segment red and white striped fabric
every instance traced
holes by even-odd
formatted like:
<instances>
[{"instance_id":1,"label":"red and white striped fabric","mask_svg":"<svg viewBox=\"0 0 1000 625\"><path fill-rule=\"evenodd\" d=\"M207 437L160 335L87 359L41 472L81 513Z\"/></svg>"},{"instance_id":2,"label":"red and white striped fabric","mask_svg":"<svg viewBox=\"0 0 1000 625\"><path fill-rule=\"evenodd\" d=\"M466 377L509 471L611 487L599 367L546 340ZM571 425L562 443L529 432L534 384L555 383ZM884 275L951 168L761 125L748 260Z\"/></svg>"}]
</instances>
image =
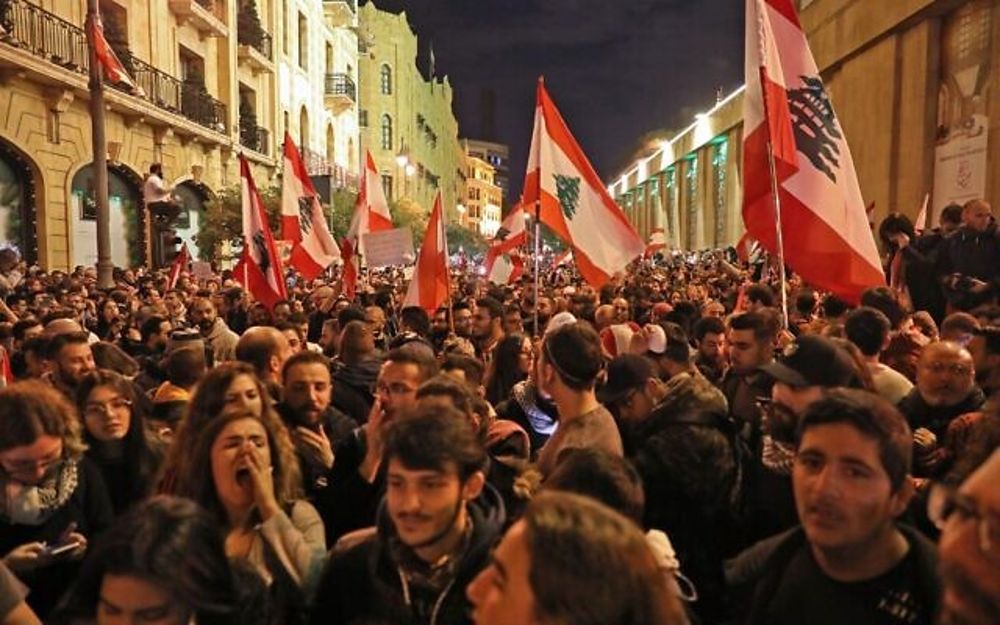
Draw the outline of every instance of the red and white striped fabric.
<instances>
[{"instance_id":1,"label":"red and white striped fabric","mask_svg":"<svg viewBox=\"0 0 1000 625\"><path fill-rule=\"evenodd\" d=\"M284 162L282 182L282 238L293 243L289 264L297 269L305 279L312 280L332 264L341 260L341 253L329 230L318 196L299 153L290 135L286 132L284 142Z\"/></svg>"},{"instance_id":2,"label":"red and white striped fabric","mask_svg":"<svg viewBox=\"0 0 1000 625\"><path fill-rule=\"evenodd\" d=\"M138 95L145 96L145 92L130 76L104 36L103 26L99 16L90 21L91 36L98 60L104 72L106 79L113 83L123 83L127 85Z\"/></svg>"},{"instance_id":3,"label":"red and white striped fabric","mask_svg":"<svg viewBox=\"0 0 1000 625\"><path fill-rule=\"evenodd\" d=\"M270 309L279 301L287 298L282 265L268 222L264 206L251 174L248 163L244 155L240 153L241 182L244 246L241 259L234 269L234 278L246 287L251 295Z\"/></svg>"},{"instance_id":4,"label":"red and white striped fabric","mask_svg":"<svg viewBox=\"0 0 1000 625\"><path fill-rule=\"evenodd\" d=\"M554 259L553 264L553 268L555 268L567 264L572 263L574 257L572 249L567 249L559 256Z\"/></svg>"},{"instance_id":5,"label":"red and white striped fabric","mask_svg":"<svg viewBox=\"0 0 1000 625\"><path fill-rule=\"evenodd\" d=\"M545 89L543 81L539 78L533 135L527 168L523 198L524 206L533 206L540 201L539 219L573 249L575 261L582 276L590 284L599 287L645 251L645 245L609 194Z\"/></svg>"},{"instance_id":6,"label":"red and white striped fabric","mask_svg":"<svg viewBox=\"0 0 1000 625\"><path fill-rule=\"evenodd\" d=\"M928 207L930 195L926 193L922 206L914 223L914 229L917 234L922 233L926 228Z\"/></svg>"},{"instance_id":7,"label":"red and white striped fabric","mask_svg":"<svg viewBox=\"0 0 1000 625\"><path fill-rule=\"evenodd\" d=\"M14 383L15 379L11 367L9 354L4 347L0 346L0 389Z\"/></svg>"},{"instance_id":8,"label":"red and white striped fabric","mask_svg":"<svg viewBox=\"0 0 1000 625\"><path fill-rule=\"evenodd\" d=\"M484 266L487 277L491 282L499 284L508 284L518 279L523 272L524 261L518 254L511 254L519 247L527 242L527 216L522 204L518 202L504 220L487 250Z\"/></svg>"},{"instance_id":9,"label":"red and white striped fabric","mask_svg":"<svg viewBox=\"0 0 1000 625\"><path fill-rule=\"evenodd\" d=\"M168 285L169 289L174 289L180 276L188 267L191 261L190 253L186 242L185 242L172 263L169 275Z\"/></svg>"},{"instance_id":10,"label":"red and white striped fabric","mask_svg":"<svg viewBox=\"0 0 1000 625\"><path fill-rule=\"evenodd\" d=\"M654 255L658 251L666 248L666 238L664 228L656 228L651 231L645 251L644 256L648 258Z\"/></svg>"},{"instance_id":11,"label":"red and white striped fabric","mask_svg":"<svg viewBox=\"0 0 1000 625\"><path fill-rule=\"evenodd\" d=\"M749 234L773 255L777 253L776 221L767 152L769 140L773 148L779 191L785 262L808 282L856 304L865 288L886 284L877 249L868 222L850 150L826 92L791 0L747 0L746 39L746 93L744 99L744 189L743 218Z\"/></svg>"},{"instance_id":12,"label":"red and white striped fabric","mask_svg":"<svg viewBox=\"0 0 1000 625\"><path fill-rule=\"evenodd\" d=\"M450 284L448 266L448 249L442 207L440 190L436 196L433 208L419 253L415 269L404 300L404 306L418 306L432 313L447 301Z\"/></svg>"},{"instance_id":13,"label":"red and white striped fabric","mask_svg":"<svg viewBox=\"0 0 1000 625\"><path fill-rule=\"evenodd\" d=\"M356 294L356 288L360 267L358 255L363 256L362 235L369 233L394 228L379 174L370 152L366 152L366 158L361 177L359 193L350 227L341 247L344 269L343 277L344 293L352 301Z\"/></svg>"}]
</instances>

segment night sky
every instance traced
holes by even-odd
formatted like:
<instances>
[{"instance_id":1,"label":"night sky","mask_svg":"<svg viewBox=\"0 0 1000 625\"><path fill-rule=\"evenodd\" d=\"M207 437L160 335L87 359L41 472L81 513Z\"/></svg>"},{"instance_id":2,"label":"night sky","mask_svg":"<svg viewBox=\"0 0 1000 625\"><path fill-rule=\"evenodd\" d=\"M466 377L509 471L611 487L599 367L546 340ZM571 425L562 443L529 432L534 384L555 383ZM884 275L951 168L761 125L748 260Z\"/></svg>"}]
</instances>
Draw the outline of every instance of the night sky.
<instances>
[{"instance_id":1,"label":"night sky","mask_svg":"<svg viewBox=\"0 0 1000 625\"><path fill-rule=\"evenodd\" d=\"M455 110L463 137L482 138L481 103L483 90L490 89L496 93L495 122L497 140L511 147L510 177L513 194L518 196L530 142L537 76L543 73L548 90L600 175L606 180L620 171L638 147L638 138L651 131L683 128L693 121L694 115L712 106L718 87L727 94L743 82L744 2L736 0L374 0L377 7L395 12L405 9L420 42L420 66L426 69L429 43L433 43L437 75L448 74L456 94Z\"/></svg>"}]
</instances>

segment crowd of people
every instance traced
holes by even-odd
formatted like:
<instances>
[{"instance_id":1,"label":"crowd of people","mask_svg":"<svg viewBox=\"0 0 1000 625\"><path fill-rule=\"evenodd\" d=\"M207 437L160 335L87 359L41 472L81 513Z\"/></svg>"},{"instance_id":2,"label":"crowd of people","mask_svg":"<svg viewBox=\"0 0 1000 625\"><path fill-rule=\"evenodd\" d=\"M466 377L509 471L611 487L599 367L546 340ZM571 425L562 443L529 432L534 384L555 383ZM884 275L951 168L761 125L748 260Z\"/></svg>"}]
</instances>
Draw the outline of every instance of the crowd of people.
<instances>
[{"instance_id":1,"label":"crowd of people","mask_svg":"<svg viewBox=\"0 0 1000 625\"><path fill-rule=\"evenodd\" d=\"M0 354L6 366L0 409L0 623L326 624L627 625L838 623L988 625L1000 620L1000 236L987 203L945 209L940 228L918 234L905 216L892 215L879 226L889 285L869 288L856 306L790 278L778 283L773 262L740 263L729 250L639 260L599 290L583 283L572 267L547 268L538 288L530 276L512 285L488 285L470 268L454 269L451 301L434 312L400 305L407 286L400 270L368 271L354 300L344 297L336 269L310 283L289 272L288 299L268 308L254 301L226 270L208 279L183 273L173 285L164 271L116 270L114 289L100 291L93 268L64 272L25 267L11 250L0 251ZM784 324L781 295L791 304Z\"/></svg>"}]
</instances>

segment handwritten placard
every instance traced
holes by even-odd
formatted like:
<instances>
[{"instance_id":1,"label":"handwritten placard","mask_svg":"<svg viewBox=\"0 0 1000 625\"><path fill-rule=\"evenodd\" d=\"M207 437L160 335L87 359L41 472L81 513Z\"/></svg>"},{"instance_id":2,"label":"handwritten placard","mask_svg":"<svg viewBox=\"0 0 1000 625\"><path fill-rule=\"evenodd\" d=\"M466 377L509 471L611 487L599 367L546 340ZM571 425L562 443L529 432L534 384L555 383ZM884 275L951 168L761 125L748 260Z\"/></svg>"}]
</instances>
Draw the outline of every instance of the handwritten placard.
<instances>
[{"instance_id":1,"label":"handwritten placard","mask_svg":"<svg viewBox=\"0 0 1000 625\"><path fill-rule=\"evenodd\" d=\"M391 229L363 234L363 248L367 267L377 268L391 266L412 264L415 259L412 236L412 231L408 228Z\"/></svg>"}]
</instances>

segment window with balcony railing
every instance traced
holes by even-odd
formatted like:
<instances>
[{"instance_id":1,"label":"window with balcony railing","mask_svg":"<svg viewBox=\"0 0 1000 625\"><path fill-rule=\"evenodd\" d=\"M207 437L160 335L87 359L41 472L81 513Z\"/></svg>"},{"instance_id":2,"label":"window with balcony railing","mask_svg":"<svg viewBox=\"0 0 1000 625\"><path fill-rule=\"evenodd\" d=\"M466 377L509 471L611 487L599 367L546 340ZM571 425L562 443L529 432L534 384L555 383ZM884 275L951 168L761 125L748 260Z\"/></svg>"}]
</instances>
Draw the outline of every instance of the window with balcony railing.
<instances>
[{"instance_id":1,"label":"window with balcony railing","mask_svg":"<svg viewBox=\"0 0 1000 625\"><path fill-rule=\"evenodd\" d=\"M330 73L325 75L325 93L328 95L347 96L351 101L356 101L356 86L353 80L349 75L342 73Z\"/></svg>"},{"instance_id":2,"label":"window with balcony railing","mask_svg":"<svg viewBox=\"0 0 1000 625\"><path fill-rule=\"evenodd\" d=\"M272 52L272 37L263 28L257 9L256 0L244 0L240 8L237 21L237 39L239 44L253 47L269 60L273 59Z\"/></svg>"}]
</instances>

